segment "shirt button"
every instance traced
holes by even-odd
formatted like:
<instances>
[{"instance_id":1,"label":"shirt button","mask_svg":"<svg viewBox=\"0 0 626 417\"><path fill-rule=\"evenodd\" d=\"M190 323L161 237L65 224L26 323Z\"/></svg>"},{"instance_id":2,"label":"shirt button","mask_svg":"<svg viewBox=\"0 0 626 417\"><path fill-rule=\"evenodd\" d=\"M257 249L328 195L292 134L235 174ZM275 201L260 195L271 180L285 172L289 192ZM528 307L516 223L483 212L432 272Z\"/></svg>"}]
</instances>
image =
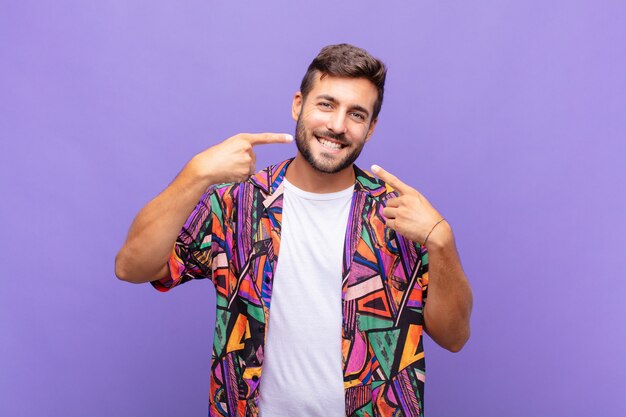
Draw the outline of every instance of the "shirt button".
<instances>
[{"instance_id":1,"label":"shirt button","mask_svg":"<svg viewBox=\"0 0 626 417\"><path fill-rule=\"evenodd\" d=\"M270 282L270 278L268 277L266 277L265 280L264 280L266 284L269 284Z\"/></svg>"},{"instance_id":2,"label":"shirt button","mask_svg":"<svg viewBox=\"0 0 626 417\"><path fill-rule=\"evenodd\" d=\"M264 325L260 325L258 328L259 332L263 333L265 328L265 326Z\"/></svg>"},{"instance_id":3,"label":"shirt button","mask_svg":"<svg viewBox=\"0 0 626 417\"><path fill-rule=\"evenodd\" d=\"M252 375L252 379L254 382L258 381L258 377L259 376L255 375L253 377Z\"/></svg>"}]
</instances>

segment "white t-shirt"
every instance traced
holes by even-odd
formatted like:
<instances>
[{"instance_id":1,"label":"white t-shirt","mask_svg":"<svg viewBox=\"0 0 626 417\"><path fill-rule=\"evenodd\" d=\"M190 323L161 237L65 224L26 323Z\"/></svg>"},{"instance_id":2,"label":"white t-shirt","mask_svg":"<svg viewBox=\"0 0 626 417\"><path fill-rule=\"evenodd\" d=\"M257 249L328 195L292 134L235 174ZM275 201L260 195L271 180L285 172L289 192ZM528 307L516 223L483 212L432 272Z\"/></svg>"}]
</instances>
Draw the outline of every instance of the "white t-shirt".
<instances>
[{"instance_id":1,"label":"white t-shirt","mask_svg":"<svg viewBox=\"0 0 626 417\"><path fill-rule=\"evenodd\" d=\"M335 193L319 194L307 192L299 189L284 179L283 207L280 252L274 278L262 376L261 380L259 405L261 417L332 417L345 415L341 343L342 309L341 296L342 264L345 235L354 186Z\"/></svg>"}]
</instances>

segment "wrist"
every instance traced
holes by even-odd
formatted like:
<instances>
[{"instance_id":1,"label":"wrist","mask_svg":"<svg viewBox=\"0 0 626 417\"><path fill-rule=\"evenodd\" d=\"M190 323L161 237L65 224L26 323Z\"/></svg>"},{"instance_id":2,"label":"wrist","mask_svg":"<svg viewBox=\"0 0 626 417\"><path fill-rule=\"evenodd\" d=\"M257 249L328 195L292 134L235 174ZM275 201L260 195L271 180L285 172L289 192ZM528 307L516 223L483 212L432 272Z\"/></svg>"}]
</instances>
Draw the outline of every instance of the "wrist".
<instances>
[{"instance_id":1,"label":"wrist","mask_svg":"<svg viewBox=\"0 0 626 417\"><path fill-rule=\"evenodd\" d=\"M207 166L202 153L194 156L187 164L183 170L184 175L188 181L194 184L202 184L206 188L218 182L213 172L205 168Z\"/></svg>"},{"instance_id":2,"label":"wrist","mask_svg":"<svg viewBox=\"0 0 626 417\"><path fill-rule=\"evenodd\" d=\"M451 227L447 221L443 219L444 220L434 226L427 238L424 244L428 250L435 250L442 249L454 243L454 238Z\"/></svg>"}]
</instances>

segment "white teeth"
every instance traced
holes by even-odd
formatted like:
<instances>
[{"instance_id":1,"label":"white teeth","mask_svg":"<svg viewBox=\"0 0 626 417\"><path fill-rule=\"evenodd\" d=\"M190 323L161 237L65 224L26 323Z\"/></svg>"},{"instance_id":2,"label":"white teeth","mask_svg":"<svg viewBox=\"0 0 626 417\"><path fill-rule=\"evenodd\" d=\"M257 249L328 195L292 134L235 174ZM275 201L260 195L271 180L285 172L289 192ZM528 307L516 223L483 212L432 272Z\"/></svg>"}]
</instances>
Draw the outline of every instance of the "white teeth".
<instances>
[{"instance_id":1,"label":"white teeth","mask_svg":"<svg viewBox=\"0 0 626 417\"><path fill-rule=\"evenodd\" d=\"M319 141L323 146L333 149L340 149L342 145L320 138Z\"/></svg>"}]
</instances>

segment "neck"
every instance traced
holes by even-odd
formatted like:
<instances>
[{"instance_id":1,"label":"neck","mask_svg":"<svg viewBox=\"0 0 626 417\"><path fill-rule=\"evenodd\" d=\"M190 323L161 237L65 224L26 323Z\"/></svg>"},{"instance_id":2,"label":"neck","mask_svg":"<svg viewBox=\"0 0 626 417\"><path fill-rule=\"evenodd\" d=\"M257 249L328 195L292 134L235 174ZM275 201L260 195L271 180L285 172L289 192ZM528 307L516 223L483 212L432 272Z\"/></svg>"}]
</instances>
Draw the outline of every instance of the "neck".
<instances>
[{"instance_id":1,"label":"neck","mask_svg":"<svg viewBox=\"0 0 626 417\"><path fill-rule=\"evenodd\" d=\"M289 165L285 174L288 181L304 191L315 193L330 193L340 191L349 187L355 183L355 177L353 164L338 172L330 174L321 172L315 169L306 161L302 155L298 152L295 158Z\"/></svg>"}]
</instances>

